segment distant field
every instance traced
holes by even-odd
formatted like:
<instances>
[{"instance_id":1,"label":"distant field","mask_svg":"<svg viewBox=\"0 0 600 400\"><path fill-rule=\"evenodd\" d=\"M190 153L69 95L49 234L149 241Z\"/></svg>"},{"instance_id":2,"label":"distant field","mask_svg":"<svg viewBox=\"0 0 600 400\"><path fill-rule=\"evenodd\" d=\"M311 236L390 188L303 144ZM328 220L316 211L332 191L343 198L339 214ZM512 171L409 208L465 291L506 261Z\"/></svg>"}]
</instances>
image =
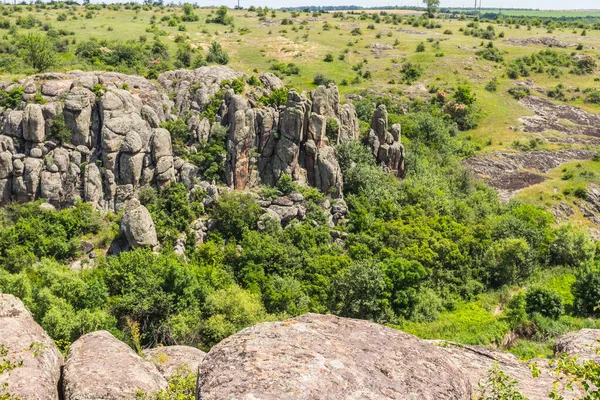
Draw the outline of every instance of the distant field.
<instances>
[{"instance_id":1,"label":"distant field","mask_svg":"<svg viewBox=\"0 0 600 400\"><path fill-rule=\"evenodd\" d=\"M509 9L508 10L495 8L481 8L481 14L492 13L501 13L502 15L513 16L536 17L560 18L562 17L571 18L600 17L600 10L531 10ZM452 9L453 12L461 13L464 12L471 12L473 9Z\"/></svg>"}]
</instances>

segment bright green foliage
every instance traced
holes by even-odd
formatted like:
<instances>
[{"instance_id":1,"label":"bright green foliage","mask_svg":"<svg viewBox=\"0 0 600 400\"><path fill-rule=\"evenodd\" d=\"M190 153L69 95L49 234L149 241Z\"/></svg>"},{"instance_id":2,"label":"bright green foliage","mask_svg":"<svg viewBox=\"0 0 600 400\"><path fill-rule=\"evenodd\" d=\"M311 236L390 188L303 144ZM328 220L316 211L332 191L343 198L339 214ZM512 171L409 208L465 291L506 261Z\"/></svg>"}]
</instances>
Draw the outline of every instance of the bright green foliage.
<instances>
[{"instance_id":1,"label":"bright green foliage","mask_svg":"<svg viewBox=\"0 0 600 400\"><path fill-rule=\"evenodd\" d=\"M493 367L488 372L488 376L486 381L480 385L481 396L477 400L527 400L527 398L519 392L517 386L518 382L510 377L509 375L502 371L496 362Z\"/></svg>"},{"instance_id":2,"label":"bright green foliage","mask_svg":"<svg viewBox=\"0 0 600 400\"><path fill-rule=\"evenodd\" d=\"M229 16L228 13L228 9L226 6L222 6L217 9L215 18L211 19L207 19L207 22L225 25L231 25L233 22L233 17Z\"/></svg>"},{"instance_id":3,"label":"bright green foliage","mask_svg":"<svg viewBox=\"0 0 600 400\"><path fill-rule=\"evenodd\" d=\"M267 316L258 294L251 293L243 289L236 285L232 285L226 289L219 290L210 294L206 299L205 308L211 316L206 321L202 330L203 334L210 343L216 343L235 333L243 328L265 320Z\"/></svg>"},{"instance_id":4,"label":"bright green foliage","mask_svg":"<svg viewBox=\"0 0 600 400\"><path fill-rule=\"evenodd\" d=\"M150 212L155 222L158 237L160 242L164 245L173 244L178 237L180 232L187 232L190 223L200 215L204 210L203 206L199 201L193 202L189 201L187 191L183 183L173 183L159 190L157 194L151 192L155 190L148 187L140 196L141 200Z\"/></svg>"},{"instance_id":5,"label":"bright green foliage","mask_svg":"<svg viewBox=\"0 0 600 400\"><path fill-rule=\"evenodd\" d=\"M168 380L168 388L157 393L149 394L140 394L136 396L136 400L196 400L197 371L191 371L189 366L185 365L178 368Z\"/></svg>"},{"instance_id":6,"label":"bright green foliage","mask_svg":"<svg viewBox=\"0 0 600 400\"><path fill-rule=\"evenodd\" d=\"M337 314L342 316L355 318L368 319L376 321L384 321L389 320L391 312L389 301L389 294L386 289L387 289L385 274L381 265L372 261L357 261L349 268L345 270L335 279L333 287L332 304L330 308Z\"/></svg>"},{"instance_id":7,"label":"bright green foliage","mask_svg":"<svg viewBox=\"0 0 600 400\"><path fill-rule=\"evenodd\" d=\"M178 156L184 156L186 153L186 147L190 140L192 135L191 131L188 126L184 119L178 118L180 119L170 120L166 121L160 124L161 127L167 129L171 135L172 142L172 146L174 154Z\"/></svg>"},{"instance_id":8,"label":"bright green foliage","mask_svg":"<svg viewBox=\"0 0 600 400\"><path fill-rule=\"evenodd\" d=\"M212 125L211 133L207 141L199 144L196 148L196 153L189 155L189 160L199 167L200 172L206 180L218 182L223 182L225 175L225 163L227 155L226 142L227 128L218 124Z\"/></svg>"},{"instance_id":9,"label":"bright green foliage","mask_svg":"<svg viewBox=\"0 0 600 400\"><path fill-rule=\"evenodd\" d=\"M50 257L60 260L65 260L75 255L79 247L79 236L88 233L98 233L100 226L98 216L93 212L90 204L78 203L75 208L61 211L42 211L39 207L40 202L33 202L21 205L11 204L0 211L0 217L2 224L0 231L0 262L3 268L11 272L18 272L43 257Z\"/></svg>"},{"instance_id":10,"label":"bright green foliage","mask_svg":"<svg viewBox=\"0 0 600 400\"><path fill-rule=\"evenodd\" d=\"M293 182L292 177L288 174L282 174L277 184L277 188L285 195L289 194L295 190L297 185Z\"/></svg>"},{"instance_id":11,"label":"bright green foliage","mask_svg":"<svg viewBox=\"0 0 600 400\"><path fill-rule=\"evenodd\" d=\"M574 308L577 313L584 316L589 316L598 315L599 313L597 308L600 303L600 271L596 268L588 268L588 269L580 273L572 287L572 291L575 298L574 303Z\"/></svg>"},{"instance_id":12,"label":"bright green foliage","mask_svg":"<svg viewBox=\"0 0 600 400\"><path fill-rule=\"evenodd\" d=\"M494 287L521 282L533 272L534 265L529 244L523 239L519 239L507 238L493 243L485 256L484 266L486 265L489 283Z\"/></svg>"},{"instance_id":13,"label":"bright green foliage","mask_svg":"<svg viewBox=\"0 0 600 400\"><path fill-rule=\"evenodd\" d=\"M205 60L209 63L214 63L224 65L228 64L229 60L228 54L223 50L221 45L217 42L213 42L209 48L208 53Z\"/></svg>"},{"instance_id":14,"label":"bright green foliage","mask_svg":"<svg viewBox=\"0 0 600 400\"><path fill-rule=\"evenodd\" d=\"M49 131L49 138L57 139L61 143L71 143L71 131L66 125L64 118L64 114L60 113L52 120Z\"/></svg>"},{"instance_id":15,"label":"bright green foliage","mask_svg":"<svg viewBox=\"0 0 600 400\"><path fill-rule=\"evenodd\" d=\"M593 260L596 250L596 246L594 242L589 236L589 234L582 229L567 224L559 227L554 233L554 239L549 246L549 253L555 265L580 266L585 265Z\"/></svg>"},{"instance_id":16,"label":"bright green foliage","mask_svg":"<svg viewBox=\"0 0 600 400\"><path fill-rule=\"evenodd\" d=\"M47 36L39 36L33 33L29 33L28 35L22 38L20 46L24 58L36 72L43 72L47 70L51 67L56 64L57 60L51 43Z\"/></svg>"},{"instance_id":17,"label":"bright green foliage","mask_svg":"<svg viewBox=\"0 0 600 400\"><path fill-rule=\"evenodd\" d=\"M210 211L212 217L218 221L219 226L225 237L230 237L241 238L244 232L249 229L255 229L261 209L251 196L246 194L235 192L230 192L222 195Z\"/></svg>"},{"instance_id":18,"label":"bright green foliage","mask_svg":"<svg viewBox=\"0 0 600 400\"><path fill-rule=\"evenodd\" d=\"M13 88L8 91L4 90L0 90L0 106L4 108L8 108L15 109L20 105L24 91L24 88L18 86Z\"/></svg>"},{"instance_id":19,"label":"bright green foliage","mask_svg":"<svg viewBox=\"0 0 600 400\"><path fill-rule=\"evenodd\" d=\"M543 316L557 320L564 312L564 305L562 300L558 294L547 289L536 287L531 287L525 292L526 312L530 314L538 313Z\"/></svg>"}]
</instances>

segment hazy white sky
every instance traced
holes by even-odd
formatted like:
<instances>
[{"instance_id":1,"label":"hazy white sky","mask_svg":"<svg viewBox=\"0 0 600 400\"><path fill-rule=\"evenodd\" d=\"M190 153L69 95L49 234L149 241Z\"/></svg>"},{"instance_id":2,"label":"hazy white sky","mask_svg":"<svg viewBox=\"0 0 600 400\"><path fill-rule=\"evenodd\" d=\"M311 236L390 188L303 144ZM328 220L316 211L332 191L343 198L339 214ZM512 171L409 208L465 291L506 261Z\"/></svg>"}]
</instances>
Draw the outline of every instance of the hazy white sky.
<instances>
[{"instance_id":1,"label":"hazy white sky","mask_svg":"<svg viewBox=\"0 0 600 400\"><path fill-rule=\"evenodd\" d=\"M355 5L367 7L367 6L408 5L420 5L423 3L419 0L309 0L240 0L240 6L247 7L251 5L260 6L266 6L276 8L312 5ZM482 0L482 7L523 8L556 9L600 9L600 0L573 0L569 1L561 0ZM197 4L202 5L227 5L232 7L237 4L237 0L196 0ZM441 0L441 6L455 6L459 7L463 6L470 6L474 4L474 0Z\"/></svg>"}]
</instances>

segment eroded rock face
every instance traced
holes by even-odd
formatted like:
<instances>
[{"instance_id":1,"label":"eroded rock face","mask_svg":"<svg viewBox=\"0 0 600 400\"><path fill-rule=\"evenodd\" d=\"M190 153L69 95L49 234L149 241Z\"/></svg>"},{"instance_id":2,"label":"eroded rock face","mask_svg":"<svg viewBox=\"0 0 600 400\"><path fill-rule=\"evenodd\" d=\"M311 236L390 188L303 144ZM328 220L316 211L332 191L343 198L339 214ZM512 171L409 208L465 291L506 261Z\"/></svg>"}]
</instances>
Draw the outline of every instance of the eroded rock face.
<instances>
[{"instance_id":1,"label":"eroded rock face","mask_svg":"<svg viewBox=\"0 0 600 400\"><path fill-rule=\"evenodd\" d=\"M73 343L68 352L63 374L63 394L65 400L112 400L135 399L138 392L154 393L166 388L168 383L151 362L141 358L128 346L115 338L108 331L97 331L83 336Z\"/></svg>"},{"instance_id":2,"label":"eroded rock face","mask_svg":"<svg viewBox=\"0 0 600 400\"><path fill-rule=\"evenodd\" d=\"M58 386L60 378L60 369L63 362L63 358L53 341L33 319L30 313L20 300L9 294L0 294L0 344L6 346L8 353L6 359L13 363L22 362L22 365L8 372L0 374L0 388L7 384L6 390L16 398L24 400L58 400ZM0 389L0 393L5 392Z\"/></svg>"},{"instance_id":3,"label":"eroded rock face","mask_svg":"<svg viewBox=\"0 0 600 400\"><path fill-rule=\"evenodd\" d=\"M186 368L193 373L197 372L199 367L206 355L206 353L196 348L188 346L166 346L143 350L144 359L152 362L163 376L168 380L172 376L181 368Z\"/></svg>"},{"instance_id":4,"label":"eroded rock face","mask_svg":"<svg viewBox=\"0 0 600 400\"><path fill-rule=\"evenodd\" d=\"M151 216L146 207L140 204L139 200L134 198L126 203L120 227L120 230L127 240L129 246L133 248L144 247L154 247L158 245L158 241L155 227Z\"/></svg>"},{"instance_id":5,"label":"eroded rock face","mask_svg":"<svg viewBox=\"0 0 600 400\"><path fill-rule=\"evenodd\" d=\"M306 314L283 322L263 323L239 332L214 347L201 364L200 390L203 400L224 399L335 399L353 398L368 399L420 399L429 400L454 399L471 399L471 386L459 369L446 360L444 353L435 347L403 332L365 321L348 319L327 315Z\"/></svg>"},{"instance_id":6,"label":"eroded rock face","mask_svg":"<svg viewBox=\"0 0 600 400\"><path fill-rule=\"evenodd\" d=\"M158 77L159 86L141 77L105 72L78 72L43 74L28 77L14 84L0 82L3 88L22 86L25 90L20 105L13 110L4 110L0 115L0 205L14 201L23 202L43 198L57 207L68 207L80 200L91 202L98 210L118 212L144 187L161 188L175 181L183 182L190 191L207 180L197 166L185 161L183 153L193 154L214 135L221 135L226 128L226 182L232 189L243 190L262 184L276 185L283 174L288 174L297 182L314 186L334 198L341 198L343 178L334 152L334 146L360 137L358 119L353 104L341 104L336 85L321 86L308 93L289 92L286 106L262 107L258 99L284 87L280 79L269 73L259 76L263 86L254 87L241 96L225 83L245 76L224 66L211 66L192 70L167 71ZM191 133L184 144L179 141L175 150L170 133L161 127L161 123L183 117ZM398 144L381 142L380 160L394 170L403 154ZM201 115L209 104L218 106L214 122ZM41 93L46 103L42 105L32 103L36 93Z\"/></svg>"},{"instance_id":7,"label":"eroded rock face","mask_svg":"<svg viewBox=\"0 0 600 400\"><path fill-rule=\"evenodd\" d=\"M405 152L404 147L401 143L401 126L395 123L388 131L388 114L385 105L379 105L375 111L372 119L371 130L368 137L368 142L372 152L377 162L387 170L395 174L399 177L403 177L404 173L404 162Z\"/></svg>"}]
</instances>

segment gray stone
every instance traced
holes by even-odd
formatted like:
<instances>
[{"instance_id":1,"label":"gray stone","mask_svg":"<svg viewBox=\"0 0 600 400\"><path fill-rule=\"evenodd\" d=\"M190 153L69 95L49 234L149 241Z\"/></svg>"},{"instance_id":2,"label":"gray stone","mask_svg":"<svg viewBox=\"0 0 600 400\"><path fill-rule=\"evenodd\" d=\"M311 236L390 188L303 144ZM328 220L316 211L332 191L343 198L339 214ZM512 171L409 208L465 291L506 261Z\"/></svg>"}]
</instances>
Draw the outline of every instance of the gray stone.
<instances>
[{"instance_id":1,"label":"gray stone","mask_svg":"<svg viewBox=\"0 0 600 400\"><path fill-rule=\"evenodd\" d=\"M18 367L7 373L0 374L0 388L7 384L6 391L18 399L27 400L55 400L60 397L57 390L59 383L63 358L54 342L34 320L31 314L20 300L9 294L0 294L0 343L6 347L8 351L6 359L15 363L23 361L23 365ZM0 389L0 393L6 392Z\"/></svg>"},{"instance_id":2,"label":"gray stone","mask_svg":"<svg viewBox=\"0 0 600 400\"><path fill-rule=\"evenodd\" d=\"M121 222L120 230L124 235L130 246L134 248L141 247L153 247L158 245L158 241L154 224L151 216L147 209L136 199L132 199L125 204L125 208Z\"/></svg>"},{"instance_id":3,"label":"gray stone","mask_svg":"<svg viewBox=\"0 0 600 400\"><path fill-rule=\"evenodd\" d=\"M143 391L147 393L154 393L167 388L167 382L152 363L141 358L128 346L115 338L108 331L97 331L82 336L72 344L67 355L63 376L63 394L65 400L111 400L136 399L136 393Z\"/></svg>"},{"instance_id":4,"label":"gray stone","mask_svg":"<svg viewBox=\"0 0 600 400\"><path fill-rule=\"evenodd\" d=\"M375 399L471 400L471 385L459 369L446 359L446 355L434 346L401 331L366 321L341 318L331 315L306 314L286 321L259 324L241 331L213 347L201 365L200 388L203 400L230 399Z\"/></svg>"},{"instance_id":5,"label":"gray stone","mask_svg":"<svg viewBox=\"0 0 600 400\"><path fill-rule=\"evenodd\" d=\"M23 119L23 138L27 141L38 143L44 142L45 138L45 122L42 111L41 106L37 104L29 104L24 108Z\"/></svg>"},{"instance_id":6,"label":"gray stone","mask_svg":"<svg viewBox=\"0 0 600 400\"><path fill-rule=\"evenodd\" d=\"M177 345L178 346L166 346L143 350L143 354L145 359L152 362L163 376L168 379L181 368L189 370L195 374L206 355L206 353L194 347Z\"/></svg>"}]
</instances>

